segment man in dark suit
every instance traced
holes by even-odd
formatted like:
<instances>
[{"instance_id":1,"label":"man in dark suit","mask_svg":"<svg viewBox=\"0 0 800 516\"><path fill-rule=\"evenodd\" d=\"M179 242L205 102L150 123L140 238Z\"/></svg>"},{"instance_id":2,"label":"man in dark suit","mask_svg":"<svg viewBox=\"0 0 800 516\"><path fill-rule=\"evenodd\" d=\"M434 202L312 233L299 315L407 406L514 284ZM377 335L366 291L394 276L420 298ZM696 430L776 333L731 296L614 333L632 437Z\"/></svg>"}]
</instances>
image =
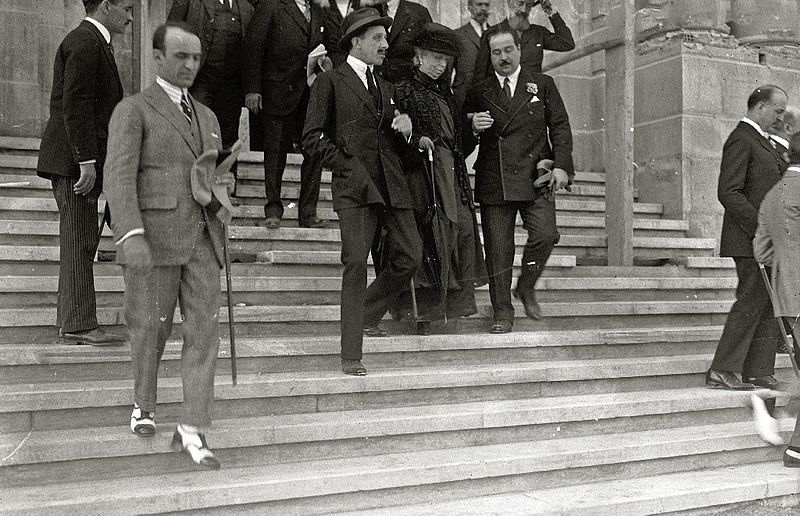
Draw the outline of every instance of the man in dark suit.
<instances>
[{"instance_id":1,"label":"man in dark suit","mask_svg":"<svg viewBox=\"0 0 800 516\"><path fill-rule=\"evenodd\" d=\"M119 344L123 337L106 332L98 326L92 264L98 245L98 196L103 188L102 168L105 159L109 120L115 106L124 96L111 45L111 33L122 34L132 20L132 0L84 0L87 17L65 37L56 54L50 105L50 118L43 134L37 167L37 175L50 179L59 212L60 260L57 319L60 334L68 342L97 345Z\"/></svg>"},{"instance_id":2,"label":"man in dark suit","mask_svg":"<svg viewBox=\"0 0 800 516\"><path fill-rule=\"evenodd\" d=\"M144 91L121 102L112 115L109 137L109 153L106 165L108 201L112 208L114 237L118 247L117 260L122 266L125 283L125 318L131 337L131 351L134 376L134 407L131 417L131 430L142 437L155 434L155 419L158 367L165 343L171 332L175 306L180 303L184 344L181 357L183 392L182 414L172 442L173 449L187 452L195 463L217 469L219 464L207 446L202 429L210 424L214 385L214 373L219 344L218 321L220 286L220 269L224 262L223 248L225 236L222 222L194 198L192 171L196 158L206 151L221 149L220 127L213 112L187 93L199 68L202 54L200 40L184 22L169 22L156 29L153 38L154 56L157 68L157 82ZM230 173L222 177L232 190L234 179Z\"/></svg>"},{"instance_id":3,"label":"man in dark suit","mask_svg":"<svg viewBox=\"0 0 800 516\"><path fill-rule=\"evenodd\" d=\"M251 119L251 128L262 130L251 133L251 143L263 145L264 156L266 203L264 207L265 218L264 225L269 228L278 228L284 211L281 199L281 185L287 154L295 145L299 145L304 158L301 168L301 186L298 213L300 227L324 228L327 222L317 217L316 208L319 196L322 165L301 146L300 142L310 90L308 83L309 54L321 44L336 58L336 47L341 34L341 15L334 0L318 0L262 0L257 7L247 33L245 44L244 82L247 108L256 116ZM331 60L324 60L326 69L330 67ZM315 61L310 66L321 72Z\"/></svg>"},{"instance_id":4,"label":"man in dark suit","mask_svg":"<svg viewBox=\"0 0 800 516\"><path fill-rule=\"evenodd\" d=\"M766 129L782 119L787 103L787 94L777 86L767 85L755 90L748 99L747 115L730 134L723 149L718 188L718 197L725 210L720 243L720 256L734 257L738 279L736 301L730 311L711 366L706 375L706 385L737 390L750 390L756 385L773 389L777 383L773 375L776 346L780 339L779 329L772 315L772 306L757 264L753 257L753 238L756 232L758 209L766 193L779 181L786 164L769 139ZM742 381L735 373L742 373Z\"/></svg>"},{"instance_id":5,"label":"man in dark suit","mask_svg":"<svg viewBox=\"0 0 800 516\"><path fill-rule=\"evenodd\" d=\"M245 0L174 0L167 19L173 21L183 21L188 23L201 38L203 57L200 70L190 92L195 99L213 110L220 124L223 147L230 148L237 139L242 106L244 102L244 94L241 81L243 45L246 28L253 14L253 6ZM234 204L239 204L235 197L231 199ZM230 170L236 175L236 166Z\"/></svg>"},{"instance_id":6,"label":"man in dark suit","mask_svg":"<svg viewBox=\"0 0 800 516\"><path fill-rule=\"evenodd\" d=\"M489 29L485 36L489 45L494 71L491 76L476 84L469 91L464 111L474 114L472 118L473 131L479 135L480 147L475 165L476 177L475 198L480 203L491 300L494 312L494 322L491 333L508 333L513 326L514 310L511 301L512 268L515 251L514 237L516 214L520 213L528 237L522 259L522 271L514 295L522 301L527 315L533 319L540 319L540 308L534 297L534 287L559 236L556 226L554 192L569 185L574 175L572 156L572 136L568 116L554 81L547 75L531 72L520 66L520 42L518 33L499 24ZM540 176L539 163L543 160L554 160L549 179L538 188L534 183Z\"/></svg>"},{"instance_id":7,"label":"man in dark suit","mask_svg":"<svg viewBox=\"0 0 800 516\"><path fill-rule=\"evenodd\" d=\"M342 242L341 260L344 266L342 282L341 323L342 367L346 374L365 375L366 371L361 363L363 334L382 336L387 334L377 326L399 293L408 288L409 282L421 259L421 242L416 226L406 178L401 168L399 153L401 146L408 145L412 130L410 118L396 109L395 86L375 75L374 67L382 63L387 48L386 29L391 23L391 18L383 17L374 8L362 8L348 14L345 20L345 33L340 43L342 50L349 52L346 62L319 77L314 85L304 131L303 144L333 172L332 188L334 207L339 217ZM367 255L379 226L385 233L386 256L391 257L367 289Z\"/></svg>"},{"instance_id":8,"label":"man in dark suit","mask_svg":"<svg viewBox=\"0 0 800 516\"><path fill-rule=\"evenodd\" d=\"M535 73L541 72L544 50L548 50L561 52L574 50L575 44L571 31L559 14L552 6L550 0L542 0L541 5L542 9L547 15L553 27L554 33L542 26L530 23L529 18L532 7L538 2L534 0L508 0L509 16L497 25L514 30L519 34L521 41L521 64L523 68ZM492 69L487 41L483 40L478 55L474 71L473 79L476 83L492 73Z\"/></svg>"},{"instance_id":9,"label":"man in dark suit","mask_svg":"<svg viewBox=\"0 0 800 516\"><path fill-rule=\"evenodd\" d=\"M468 8L470 15L469 22L455 30L460 46L460 52L455 65L456 76L452 85L458 106L462 106L472 80L482 35L489 27L488 23L490 0L468 0Z\"/></svg>"}]
</instances>

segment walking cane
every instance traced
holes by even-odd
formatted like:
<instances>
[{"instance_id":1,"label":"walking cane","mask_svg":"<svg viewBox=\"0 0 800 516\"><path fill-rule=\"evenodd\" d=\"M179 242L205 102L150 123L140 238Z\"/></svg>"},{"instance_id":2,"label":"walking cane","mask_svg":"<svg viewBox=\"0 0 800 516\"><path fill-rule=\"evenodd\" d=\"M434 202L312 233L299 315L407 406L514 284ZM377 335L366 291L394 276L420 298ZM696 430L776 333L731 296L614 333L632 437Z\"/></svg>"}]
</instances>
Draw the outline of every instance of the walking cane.
<instances>
[{"instance_id":1,"label":"walking cane","mask_svg":"<svg viewBox=\"0 0 800 516\"><path fill-rule=\"evenodd\" d=\"M98 230L98 242L100 241L104 227L108 223L110 228L110 212L107 201L104 208L103 214Z\"/></svg>"},{"instance_id":2,"label":"walking cane","mask_svg":"<svg viewBox=\"0 0 800 516\"><path fill-rule=\"evenodd\" d=\"M792 338L788 334L782 318L778 317L776 319L780 327L783 340L792 364L795 376L800 380L800 370L798 367L794 353L795 350ZM774 307L776 303L775 294L771 285L770 279L763 264L759 264L760 271L771 301Z\"/></svg>"},{"instance_id":3,"label":"walking cane","mask_svg":"<svg viewBox=\"0 0 800 516\"><path fill-rule=\"evenodd\" d=\"M232 286L230 256L228 250L228 245L229 229L227 224L223 224L224 232L223 247L223 251L225 262L226 290L227 300L230 347L231 372L232 384L237 386L237 375L235 342L234 319L233 307L231 294Z\"/></svg>"}]
</instances>

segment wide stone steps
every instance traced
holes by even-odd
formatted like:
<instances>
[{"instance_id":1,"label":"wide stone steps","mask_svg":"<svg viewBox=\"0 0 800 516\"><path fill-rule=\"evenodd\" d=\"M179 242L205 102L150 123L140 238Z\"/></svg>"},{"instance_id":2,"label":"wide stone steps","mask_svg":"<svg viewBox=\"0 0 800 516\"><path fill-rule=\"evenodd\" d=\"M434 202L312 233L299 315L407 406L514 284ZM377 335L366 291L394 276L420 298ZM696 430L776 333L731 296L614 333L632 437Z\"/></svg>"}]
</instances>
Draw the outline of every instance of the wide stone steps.
<instances>
[{"instance_id":1,"label":"wide stone steps","mask_svg":"<svg viewBox=\"0 0 800 516\"><path fill-rule=\"evenodd\" d=\"M367 458L356 456L332 459L228 468L199 474L193 472L86 481L60 482L56 485L12 487L6 489L6 511L10 514L84 512L127 514L146 506L149 513L224 508L244 504L263 513L274 511L311 514L370 508L402 503L434 490L439 500L531 489L545 489L563 485L563 475L568 467L571 482L591 479L597 481L672 473L699 467L719 467L730 464L733 457L758 462L778 459L781 451L767 446L754 435L750 422L686 427L686 434L678 435L673 428L538 441L528 441L376 455ZM791 421L782 421L782 430L789 430Z\"/></svg>"},{"instance_id":2,"label":"wide stone steps","mask_svg":"<svg viewBox=\"0 0 800 516\"><path fill-rule=\"evenodd\" d=\"M740 466L730 466L636 478L628 478L526 491L421 504L413 504L370 509L363 511L345 511L337 514L352 516L426 516L479 514L530 515L604 515L635 516L645 514L680 513L695 514L699 513L722 514L724 509L711 506L721 506L730 511L723 514L746 514L747 507L754 511L762 510L761 514L788 514L797 492L797 477L795 471L783 468L778 460ZM763 499L775 499L775 506L755 506L755 502ZM744 504L743 509L739 509L733 504Z\"/></svg>"}]
</instances>

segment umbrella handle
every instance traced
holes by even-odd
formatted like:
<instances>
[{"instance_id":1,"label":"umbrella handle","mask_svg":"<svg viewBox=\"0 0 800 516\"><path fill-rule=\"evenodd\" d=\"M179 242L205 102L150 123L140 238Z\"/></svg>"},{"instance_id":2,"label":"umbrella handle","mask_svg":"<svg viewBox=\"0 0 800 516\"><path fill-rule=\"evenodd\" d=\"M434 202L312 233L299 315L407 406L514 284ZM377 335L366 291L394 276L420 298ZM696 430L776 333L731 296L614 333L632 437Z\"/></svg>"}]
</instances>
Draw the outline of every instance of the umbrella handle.
<instances>
[{"instance_id":1,"label":"umbrella handle","mask_svg":"<svg viewBox=\"0 0 800 516\"><path fill-rule=\"evenodd\" d=\"M426 169L430 169L426 171L428 172L430 176L433 206L435 210L436 204L436 195L435 191L436 187L435 182L435 176L433 164L433 153L432 149L428 149L428 161L429 165L426 165Z\"/></svg>"}]
</instances>

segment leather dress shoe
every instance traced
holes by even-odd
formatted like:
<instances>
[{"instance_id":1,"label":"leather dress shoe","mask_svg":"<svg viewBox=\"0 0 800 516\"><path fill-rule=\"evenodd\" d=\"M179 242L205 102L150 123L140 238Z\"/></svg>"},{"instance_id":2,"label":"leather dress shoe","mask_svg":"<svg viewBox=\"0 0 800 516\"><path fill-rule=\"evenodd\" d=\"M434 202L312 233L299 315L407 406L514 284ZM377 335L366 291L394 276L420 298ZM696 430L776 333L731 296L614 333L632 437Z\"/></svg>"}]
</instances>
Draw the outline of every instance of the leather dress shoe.
<instances>
[{"instance_id":1,"label":"leather dress shoe","mask_svg":"<svg viewBox=\"0 0 800 516\"><path fill-rule=\"evenodd\" d=\"M122 344L126 339L124 336L108 332L100 328L94 328L96 329L74 332L60 332L60 335L67 344L86 344L94 346L117 346Z\"/></svg>"},{"instance_id":2,"label":"leather dress shoe","mask_svg":"<svg viewBox=\"0 0 800 516\"><path fill-rule=\"evenodd\" d=\"M299 221L299 227L304 228L316 228L320 229L327 228L328 224L326 220L316 217L305 219Z\"/></svg>"},{"instance_id":3,"label":"leather dress shoe","mask_svg":"<svg viewBox=\"0 0 800 516\"><path fill-rule=\"evenodd\" d=\"M783 462L785 467L794 468L800 468L800 447L789 446L784 452L783 457Z\"/></svg>"},{"instance_id":4,"label":"leather dress shoe","mask_svg":"<svg viewBox=\"0 0 800 516\"><path fill-rule=\"evenodd\" d=\"M541 310L532 293L528 294L525 293L519 289L515 289L514 294L515 298L522 302L526 315L533 320L541 320Z\"/></svg>"},{"instance_id":5,"label":"leather dress shoe","mask_svg":"<svg viewBox=\"0 0 800 516\"><path fill-rule=\"evenodd\" d=\"M202 432L190 431L185 428L183 424L179 424L176 429L171 444L171 450L185 453L190 456L194 463L210 469L220 469L220 464L208 446L203 433Z\"/></svg>"},{"instance_id":6,"label":"leather dress shoe","mask_svg":"<svg viewBox=\"0 0 800 516\"><path fill-rule=\"evenodd\" d=\"M360 360L352 360L342 359L342 370L345 374L355 376L366 376L367 372L365 367L362 364Z\"/></svg>"},{"instance_id":7,"label":"leather dress shoe","mask_svg":"<svg viewBox=\"0 0 800 516\"><path fill-rule=\"evenodd\" d=\"M389 332L377 326L372 327L367 327L363 329L364 336L369 337L385 337L389 335Z\"/></svg>"},{"instance_id":8,"label":"leather dress shoe","mask_svg":"<svg viewBox=\"0 0 800 516\"><path fill-rule=\"evenodd\" d=\"M706 374L705 382L707 386L735 390L753 390L753 385L740 381L738 377L732 372L709 369Z\"/></svg>"},{"instance_id":9,"label":"leather dress shoe","mask_svg":"<svg viewBox=\"0 0 800 516\"><path fill-rule=\"evenodd\" d=\"M748 376L743 376L743 382L768 389L776 389L779 383L775 377L771 375L767 376L754 377Z\"/></svg>"},{"instance_id":10,"label":"leather dress shoe","mask_svg":"<svg viewBox=\"0 0 800 516\"><path fill-rule=\"evenodd\" d=\"M490 333L495 334L502 334L511 332L513 326L511 321L503 320L499 320L494 323L490 328Z\"/></svg>"},{"instance_id":11,"label":"leather dress shoe","mask_svg":"<svg viewBox=\"0 0 800 516\"><path fill-rule=\"evenodd\" d=\"M271 229L276 229L280 227L281 219L277 217L269 217L260 223L261 226Z\"/></svg>"}]
</instances>

